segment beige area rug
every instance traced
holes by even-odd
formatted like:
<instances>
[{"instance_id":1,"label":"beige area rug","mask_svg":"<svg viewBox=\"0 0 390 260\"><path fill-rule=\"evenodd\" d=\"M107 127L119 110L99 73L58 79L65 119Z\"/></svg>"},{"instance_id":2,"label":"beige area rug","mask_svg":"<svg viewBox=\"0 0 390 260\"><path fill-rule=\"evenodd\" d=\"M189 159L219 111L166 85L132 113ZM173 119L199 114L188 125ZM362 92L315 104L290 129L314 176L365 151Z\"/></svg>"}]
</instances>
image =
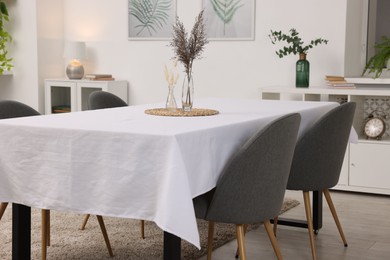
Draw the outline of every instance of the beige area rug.
<instances>
[{"instance_id":1,"label":"beige area rug","mask_svg":"<svg viewBox=\"0 0 390 260\"><path fill-rule=\"evenodd\" d=\"M109 257L97 220L95 216L91 216L85 230L83 231L79 230L84 216L78 214L53 211L51 213L51 245L48 249L47 253L48 259L89 259L93 260L100 259L128 260L137 259L147 260L162 259L163 253L163 232L152 222L145 222L145 239L141 239L140 234L140 221L136 220L107 217L104 218L105 223L114 253L114 258ZM12 243L11 242L11 233L12 225L11 216L12 210L10 204L0 222L0 260L8 260L12 259L11 254ZM182 242L182 259L196 259L206 253L207 235L207 222L198 220L198 225L200 233L202 250L200 250L185 241ZM41 211L37 209L32 209L32 247L31 260L41 259ZM235 238L235 230L234 225L228 224L216 224L213 249L219 247ZM290 199L286 199L283 205L282 213L298 205L298 201Z\"/></svg>"}]
</instances>

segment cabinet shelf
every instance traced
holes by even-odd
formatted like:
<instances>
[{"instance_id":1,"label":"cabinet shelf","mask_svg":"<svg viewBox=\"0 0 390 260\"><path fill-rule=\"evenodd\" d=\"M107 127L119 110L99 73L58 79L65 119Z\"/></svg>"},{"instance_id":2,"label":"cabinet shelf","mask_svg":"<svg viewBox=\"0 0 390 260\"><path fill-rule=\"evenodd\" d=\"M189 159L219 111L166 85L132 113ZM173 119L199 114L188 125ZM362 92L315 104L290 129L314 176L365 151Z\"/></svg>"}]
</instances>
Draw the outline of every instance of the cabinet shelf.
<instances>
[{"instance_id":1,"label":"cabinet shelf","mask_svg":"<svg viewBox=\"0 0 390 260\"><path fill-rule=\"evenodd\" d=\"M88 97L91 92L99 90L110 92L118 96L128 104L128 89L126 81L102 81L80 80L54 79L47 79L45 82L45 114L83 111L88 109Z\"/></svg>"},{"instance_id":2,"label":"cabinet shelf","mask_svg":"<svg viewBox=\"0 0 390 260\"><path fill-rule=\"evenodd\" d=\"M390 173L387 169L388 167L386 158L390 152L390 79L380 79L381 83L373 83L374 79L360 79L354 81L347 79L349 82L353 82L358 86L353 89L336 89L324 87L297 88L293 87L266 87L260 88L260 99L285 100L316 101L331 101L340 103L347 102L356 102L357 105L354 117L353 126L358 135L358 143L349 145L347 149L345 158L338 185L334 188L341 190L382 194L390 195ZM363 131L363 127L367 117L375 109L382 111L387 115L386 123L387 129L381 140L366 139Z\"/></svg>"}]
</instances>

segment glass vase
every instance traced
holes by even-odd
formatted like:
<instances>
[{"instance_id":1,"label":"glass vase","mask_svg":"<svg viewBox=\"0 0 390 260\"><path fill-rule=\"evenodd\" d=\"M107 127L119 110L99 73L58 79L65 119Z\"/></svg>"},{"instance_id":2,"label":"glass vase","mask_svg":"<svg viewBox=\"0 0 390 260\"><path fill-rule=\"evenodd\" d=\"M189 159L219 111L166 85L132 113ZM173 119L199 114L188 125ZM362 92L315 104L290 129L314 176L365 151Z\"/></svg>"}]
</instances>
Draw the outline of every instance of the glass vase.
<instances>
[{"instance_id":1,"label":"glass vase","mask_svg":"<svg viewBox=\"0 0 390 260\"><path fill-rule=\"evenodd\" d=\"M193 84L193 80L192 76L185 75L185 76L182 89L182 108L184 112L188 112L192 110L193 104L194 88Z\"/></svg>"},{"instance_id":2,"label":"glass vase","mask_svg":"<svg viewBox=\"0 0 390 260\"><path fill-rule=\"evenodd\" d=\"M168 88L168 94L166 102L166 109L170 111L176 111L177 107L177 105L174 94L174 85L169 85Z\"/></svg>"},{"instance_id":3,"label":"glass vase","mask_svg":"<svg viewBox=\"0 0 390 260\"><path fill-rule=\"evenodd\" d=\"M306 60L306 54L303 53L298 56L300 57L299 59L296 63L296 87L300 87L305 88L309 87L309 79L310 69L310 65L309 61Z\"/></svg>"}]
</instances>

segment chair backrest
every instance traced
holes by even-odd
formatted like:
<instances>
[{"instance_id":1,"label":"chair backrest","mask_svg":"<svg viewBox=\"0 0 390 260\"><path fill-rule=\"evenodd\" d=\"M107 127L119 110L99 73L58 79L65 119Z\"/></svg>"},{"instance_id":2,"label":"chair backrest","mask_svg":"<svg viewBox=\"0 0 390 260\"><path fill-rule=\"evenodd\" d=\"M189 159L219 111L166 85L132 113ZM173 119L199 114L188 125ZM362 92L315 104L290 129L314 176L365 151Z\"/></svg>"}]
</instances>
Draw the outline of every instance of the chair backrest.
<instances>
[{"instance_id":1,"label":"chair backrest","mask_svg":"<svg viewBox=\"0 0 390 260\"><path fill-rule=\"evenodd\" d=\"M238 223L242 224L259 223L266 219L271 219L279 213L282 205L286 188L288 176L291 164L301 118L299 114L295 113L280 118L275 120L257 133L249 140L245 144L233 157L226 166L219 179L211 202L206 214L206 220L228 223Z\"/></svg>"},{"instance_id":2,"label":"chair backrest","mask_svg":"<svg viewBox=\"0 0 390 260\"><path fill-rule=\"evenodd\" d=\"M0 119L14 118L19 117L32 116L39 115L41 114L29 106L20 102L11 100L1 100L0 103Z\"/></svg>"},{"instance_id":3,"label":"chair backrest","mask_svg":"<svg viewBox=\"0 0 390 260\"><path fill-rule=\"evenodd\" d=\"M310 191L328 189L335 186L338 182L351 130L356 104L353 102L347 102L333 109L320 118L309 130L300 137L297 143L289 178L287 188L293 190L297 190Z\"/></svg>"},{"instance_id":4,"label":"chair backrest","mask_svg":"<svg viewBox=\"0 0 390 260\"><path fill-rule=\"evenodd\" d=\"M94 91L89 95L88 100L88 109L91 110L102 109L107 108L122 107L127 106L127 103L117 96L116 95L109 92L103 91Z\"/></svg>"}]
</instances>

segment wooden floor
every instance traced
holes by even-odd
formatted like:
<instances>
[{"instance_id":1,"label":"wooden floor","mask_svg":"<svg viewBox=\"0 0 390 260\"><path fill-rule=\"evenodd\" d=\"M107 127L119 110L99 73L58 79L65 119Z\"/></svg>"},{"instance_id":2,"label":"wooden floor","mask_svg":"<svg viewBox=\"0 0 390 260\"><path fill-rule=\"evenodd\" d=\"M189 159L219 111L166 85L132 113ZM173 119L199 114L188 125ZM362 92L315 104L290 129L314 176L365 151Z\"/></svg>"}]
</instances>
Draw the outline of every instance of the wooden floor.
<instances>
[{"instance_id":1,"label":"wooden floor","mask_svg":"<svg viewBox=\"0 0 390 260\"><path fill-rule=\"evenodd\" d=\"M344 247L328 207L324 198L323 226L316 238L317 259L347 260L385 260L390 259L390 196L369 195L356 193L338 192L332 191L331 195L337 211L348 242L349 247ZM307 259L312 259L307 229L284 226L278 226L278 230L277 237L284 259L290 260ZM276 258L263 226L258 229L250 232L246 236L247 256L248 260L257 259L267 260ZM220 248L216 249L213 253L213 260L219 260L234 259L237 244L235 240ZM287 191L286 196L299 200L301 204L295 208L287 212L284 217L300 219L304 219L304 211L302 193L293 191ZM201 260L206 260L206 257L202 257Z\"/></svg>"}]
</instances>

